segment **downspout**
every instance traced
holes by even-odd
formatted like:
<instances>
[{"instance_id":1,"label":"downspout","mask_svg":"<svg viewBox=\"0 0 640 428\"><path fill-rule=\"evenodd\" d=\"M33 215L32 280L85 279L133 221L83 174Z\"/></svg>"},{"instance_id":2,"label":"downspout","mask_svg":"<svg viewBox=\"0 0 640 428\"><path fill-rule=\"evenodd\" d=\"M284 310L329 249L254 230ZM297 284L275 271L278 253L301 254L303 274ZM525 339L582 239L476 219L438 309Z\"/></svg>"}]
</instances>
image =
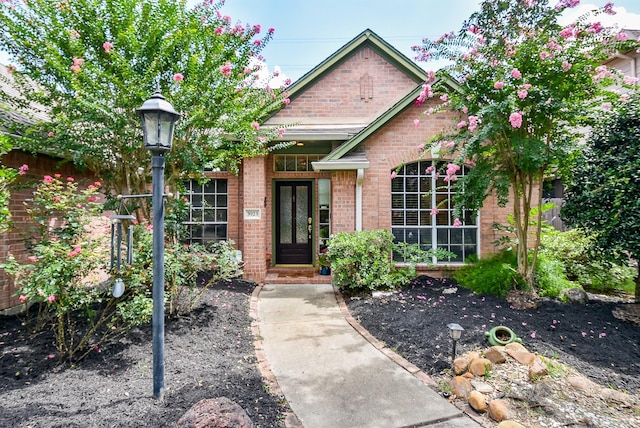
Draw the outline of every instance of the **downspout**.
<instances>
[{"instance_id":1,"label":"downspout","mask_svg":"<svg viewBox=\"0 0 640 428\"><path fill-rule=\"evenodd\" d=\"M362 209L363 205L362 190L362 185L364 178L364 168L358 168L357 171L356 181L355 198L355 231L362 231Z\"/></svg>"}]
</instances>

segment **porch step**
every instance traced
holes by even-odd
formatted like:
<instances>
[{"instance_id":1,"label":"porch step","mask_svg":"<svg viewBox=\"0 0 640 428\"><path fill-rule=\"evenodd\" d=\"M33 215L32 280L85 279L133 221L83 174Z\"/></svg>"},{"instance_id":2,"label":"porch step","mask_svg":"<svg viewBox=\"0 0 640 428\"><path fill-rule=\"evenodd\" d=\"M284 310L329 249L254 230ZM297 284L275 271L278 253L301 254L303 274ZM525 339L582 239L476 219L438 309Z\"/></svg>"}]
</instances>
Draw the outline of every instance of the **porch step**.
<instances>
[{"instance_id":1,"label":"porch step","mask_svg":"<svg viewBox=\"0 0 640 428\"><path fill-rule=\"evenodd\" d=\"M331 275L320 275L315 268L311 268L297 267L293 268L285 267L276 267L268 270L268 272L264 280L264 284L302 284L306 283L317 284L331 284Z\"/></svg>"}]
</instances>

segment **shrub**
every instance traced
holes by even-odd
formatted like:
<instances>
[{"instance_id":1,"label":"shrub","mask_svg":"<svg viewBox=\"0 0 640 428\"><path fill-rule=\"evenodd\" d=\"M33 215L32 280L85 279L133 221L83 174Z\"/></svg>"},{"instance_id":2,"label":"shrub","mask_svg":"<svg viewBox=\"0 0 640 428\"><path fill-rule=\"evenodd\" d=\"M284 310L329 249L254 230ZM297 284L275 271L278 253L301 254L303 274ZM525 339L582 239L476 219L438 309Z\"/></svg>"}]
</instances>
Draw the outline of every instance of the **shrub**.
<instances>
[{"instance_id":1,"label":"shrub","mask_svg":"<svg viewBox=\"0 0 640 428\"><path fill-rule=\"evenodd\" d=\"M391 289L408 281L405 274L395 269L391 256L394 236L388 230L376 230L372 231L342 232L331 236L326 257L331 265L334 283L341 289L353 291L387 289Z\"/></svg>"},{"instance_id":2,"label":"shrub","mask_svg":"<svg viewBox=\"0 0 640 428\"><path fill-rule=\"evenodd\" d=\"M527 286L517 271L517 260L516 255L513 251L504 250L489 258L479 260L463 267L454 273L454 277L459 284L479 294L490 294L505 297L510 290L519 288L523 290Z\"/></svg>"},{"instance_id":3,"label":"shrub","mask_svg":"<svg viewBox=\"0 0 640 428\"><path fill-rule=\"evenodd\" d=\"M592 250L596 238L580 229L573 229L565 232L553 231L545 232L542 236L541 241L540 254L550 260L556 260L562 263L564 273L567 279L575 282L586 289L597 291L609 291L615 289L633 289L633 279L636 272L632 267L618 263L613 259L601 252Z\"/></svg>"},{"instance_id":4,"label":"shrub","mask_svg":"<svg viewBox=\"0 0 640 428\"><path fill-rule=\"evenodd\" d=\"M541 296L557 298L563 296L564 290L577 286L566 278L564 263L555 259L551 259L547 256L539 253L535 273L535 278L538 289Z\"/></svg>"},{"instance_id":5,"label":"shrub","mask_svg":"<svg viewBox=\"0 0 640 428\"><path fill-rule=\"evenodd\" d=\"M90 235L88 226L100 212L101 204L97 202L99 182L94 183L81 191L72 176L63 180L59 175L47 176L37 185L31 202L27 206L27 213L37 227L29 241L29 262L21 265L11 256L4 268L14 276L21 302L39 305L39 310L33 328L39 330L50 326L54 329L56 345L60 358L80 360L100 344L121 335L130 328L151 319L151 302L147 287L128 287L127 292L119 299L113 298L109 284L102 284L97 273L106 271L108 245L105 238Z\"/></svg>"}]
</instances>

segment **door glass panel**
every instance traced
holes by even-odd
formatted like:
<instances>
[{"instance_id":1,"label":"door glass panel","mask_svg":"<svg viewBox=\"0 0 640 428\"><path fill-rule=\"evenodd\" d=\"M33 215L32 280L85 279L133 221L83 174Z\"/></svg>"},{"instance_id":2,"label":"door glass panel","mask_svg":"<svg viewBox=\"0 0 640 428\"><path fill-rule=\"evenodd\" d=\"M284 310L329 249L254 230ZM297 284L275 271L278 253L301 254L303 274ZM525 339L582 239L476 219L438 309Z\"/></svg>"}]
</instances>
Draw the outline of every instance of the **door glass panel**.
<instances>
[{"instance_id":1,"label":"door glass panel","mask_svg":"<svg viewBox=\"0 0 640 428\"><path fill-rule=\"evenodd\" d=\"M308 186L298 186L296 189L296 243L308 243L308 229L307 231L308 224L307 220L309 216L308 209Z\"/></svg>"},{"instance_id":2,"label":"door glass panel","mask_svg":"<svg viewBox=\"0 0 640 428\"><path fill-rule=\"evenodd\" d=\"M291 186L280 186L280 223L280 243L292 243L292 217L286 213L292 213L292 190Z\"/></svg>"}]
</instances>

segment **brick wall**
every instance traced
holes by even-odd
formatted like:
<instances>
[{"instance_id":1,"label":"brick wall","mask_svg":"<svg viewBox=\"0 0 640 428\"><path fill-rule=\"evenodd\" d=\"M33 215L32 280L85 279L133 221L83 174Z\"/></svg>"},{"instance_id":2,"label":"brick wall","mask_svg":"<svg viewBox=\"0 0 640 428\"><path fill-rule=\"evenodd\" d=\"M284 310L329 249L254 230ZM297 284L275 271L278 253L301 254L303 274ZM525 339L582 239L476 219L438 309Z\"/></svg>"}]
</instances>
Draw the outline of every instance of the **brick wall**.
<instances>
[{"instance_id":1,"label":"brick wall","mask_svg":"<svg viewBox=\"0 0 640 428\"><path fill-rule=\"evenodd\" d=\"M91 173L78 171L70 163L63 163L58 159L51 158L43 155L35 156L19 151L12 151L2 157L2 163L9 167L17 169L25 163L30 167L25 176L19 176L18 183L25 185L40 180L46 175L52 175L59 172L63 177L72 176L79 182L80 186L89 184L96 180ZM11 197L10 208L12 215L12 226L9 231L0 235L0 262L6 260L10 253L20 262L26 261L28 254L25 248L25 239L32 226L27 216L23 202L32 198L32 188L27 187L22 189L12 191ZM19 305L18 296L13 296L15 289L12 278L0 269L0 311Z\"/></svg>"},{"instance_id":2,"label":"brick wall","mask_svg":"<svg viewBox=\"0 0 640 428\"><path fill-rule=\"evenodd\" d=\"M245 261L244 277L251 280L260 281L266 276L266 264L267 244L270 239L271 224L267 222L265 199L267 195L266 168L266 158L261 158L244 159L242 171L243 195L242 208L259 208L261 212L261 219L243 220L243 257ZM243 216L244 211L239 215Z\"/></svg>"},{"instance_id":3,"label":"brick wall","mask_svg":"<svg viewBox=\"0 0 640 428\"><path fill-rule=\"evenodd\" d=\"M416 87L416 83L370 48L365 46L360 50L355 52L323 78L316 82L292 100L291 104L276 114L278 118L296 117L310 117L315 118L332 117L349 118L353 117L370 118L379 116L396 102Z\"/></svg>"}]
</instances>

